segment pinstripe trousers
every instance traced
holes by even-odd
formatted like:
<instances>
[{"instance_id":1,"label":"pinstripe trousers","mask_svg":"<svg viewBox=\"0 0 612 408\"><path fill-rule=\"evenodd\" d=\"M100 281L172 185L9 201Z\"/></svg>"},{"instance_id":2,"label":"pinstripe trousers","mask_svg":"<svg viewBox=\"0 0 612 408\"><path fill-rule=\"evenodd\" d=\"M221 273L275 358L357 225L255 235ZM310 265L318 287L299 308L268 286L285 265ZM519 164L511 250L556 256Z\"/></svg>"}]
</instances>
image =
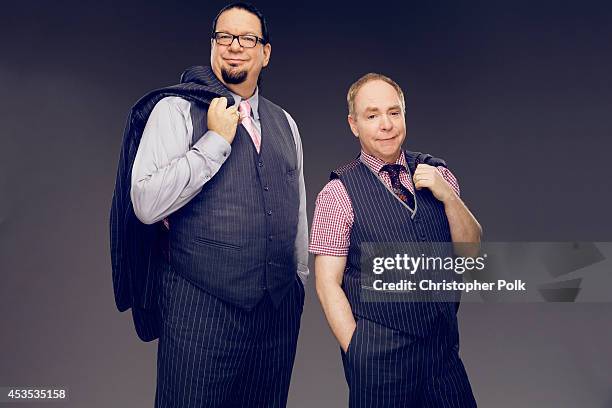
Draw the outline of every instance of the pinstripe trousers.
<instances>
[{"instance_id":1,"label":"pinstripe trousers","mask_svg":"<svg viewBox=\"0 0 612 408\"><path fill-rule=\"evenodd\" d=\"M346 353L341 351L345 374L349 387L349 408L414 408L418 407L431 408L468 408L477 407L466 372L458 354L459 347L457 330L449 330L446 319L440 318L433 332L426 337L418 337L386 327L372 321L362 318L357 321L357 326Z\"/></svg>"},{"instance_id":2,"label":"pinstripe trousers","mask_svg":"<svg viewBox=\"0 0 612 408\"><path fill-rule=\"evenodd\" d=\"M223 301L203 291L169 268L160 281L161 291L160 304L162 327L158 346L156 408L253 407L285 407L295 355L299 328L304 299L304 288L297 275L294 286L276 309L267 295L252 311L246 311Z\"/></svg>"}]
</instances>

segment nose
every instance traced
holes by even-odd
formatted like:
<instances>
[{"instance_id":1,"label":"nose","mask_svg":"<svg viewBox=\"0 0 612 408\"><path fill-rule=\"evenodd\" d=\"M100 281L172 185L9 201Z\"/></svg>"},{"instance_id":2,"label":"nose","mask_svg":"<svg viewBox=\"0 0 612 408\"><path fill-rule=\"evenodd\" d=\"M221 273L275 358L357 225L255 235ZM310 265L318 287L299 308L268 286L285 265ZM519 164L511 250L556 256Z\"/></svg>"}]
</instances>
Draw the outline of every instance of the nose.
<instances>
[{"instance_id":1,"label":"nose","mask_svg":"<svg viewBox=\"0 0 612 408\"><path fill-rule=\"evenodd\" d=\"M230 44L228 48L233 51L240 51L241 47L242 48L239 42L238 37L234 37L231 44Z\"/></svg>"},{"instance_id":2,"label":"nose","mask_svg":"<svg viewBox=\"0 0 612 408\"><path fill-rule=\"evenodd\" d=\"M388 115L384 114L382 116L381 114L380 128L381 130L386 131L391 130L393 127L393 123Z\"/></svg>"}]
</instances>

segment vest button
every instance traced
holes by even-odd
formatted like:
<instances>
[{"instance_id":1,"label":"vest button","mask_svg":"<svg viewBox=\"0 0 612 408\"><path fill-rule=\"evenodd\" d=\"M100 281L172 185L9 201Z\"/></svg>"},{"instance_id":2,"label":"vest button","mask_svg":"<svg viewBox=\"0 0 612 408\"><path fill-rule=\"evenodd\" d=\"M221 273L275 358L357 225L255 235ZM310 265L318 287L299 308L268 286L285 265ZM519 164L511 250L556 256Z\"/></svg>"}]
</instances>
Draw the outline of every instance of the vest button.
<instances>
[{"instance_id":1,"label":"vest button","mask_svg":"<svg viewBox=\"0 0 612 408\"><path fill-rule=\"evenodd\" d=\"M269 241L272 241L273 239L273 235L269 235L268 238Z\"/></svg>"},{"instance_id":2,"label":"vest button","mask_svg":"<svg viewBox=\"0 0 612 408\"><path fill-rule=\"evenodd\" d=\"M263 162L261 161L259 161L258 164L259 167L263 167Z\"/></svg>"},{"instance_id":3,"label":"vest button","mask_svg":"<svg viewBox=\"0 0 612 408\"><path fill-rule=\"evenodd\" d=\"M270 210L268 210L267 213L268 216L271 216L272 215L272 211Z\"/></svg>"},{"instance_id":4,"label":"vest button","mask_svg":"<svg viewBox=\"0 0 612 408\"><path fill-rule=\"evenodd\" d=\"M269 187L268 186L264 186L264 191L269 191Z\"/></svg>"}]
</instances>

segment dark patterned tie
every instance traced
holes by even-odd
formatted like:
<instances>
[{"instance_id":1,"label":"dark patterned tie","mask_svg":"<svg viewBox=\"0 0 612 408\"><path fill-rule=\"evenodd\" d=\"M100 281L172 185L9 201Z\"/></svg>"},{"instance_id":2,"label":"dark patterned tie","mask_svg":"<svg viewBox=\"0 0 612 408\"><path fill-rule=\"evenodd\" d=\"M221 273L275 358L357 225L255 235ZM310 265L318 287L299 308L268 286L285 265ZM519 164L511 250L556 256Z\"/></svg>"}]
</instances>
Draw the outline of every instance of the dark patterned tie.
<instances>
[{"instance_id":1,"label":"dark patterned tie","mask_svg":"<svg viewBox=\"0 0 612 408\"><path fill-rule=\"evenodd\" d=\"M405 203L412 209L414 210L415 206L414 198L412 194L401 184L399 176L401 170L406 168L402 165L398 164L387 164L382 167L381 171L384 171L388 173L391 181L391 185L394 193Z\"/></svg>"}]
</instances>

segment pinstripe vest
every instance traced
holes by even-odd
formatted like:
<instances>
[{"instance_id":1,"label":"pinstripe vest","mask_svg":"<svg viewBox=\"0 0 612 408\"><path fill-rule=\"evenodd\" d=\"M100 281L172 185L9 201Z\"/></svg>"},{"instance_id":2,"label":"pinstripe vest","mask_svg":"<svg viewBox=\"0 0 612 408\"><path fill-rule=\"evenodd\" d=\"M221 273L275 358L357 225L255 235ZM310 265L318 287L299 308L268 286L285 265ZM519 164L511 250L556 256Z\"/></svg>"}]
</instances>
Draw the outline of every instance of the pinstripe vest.
<instances>
[{"instance_id":1,"label":"pinstripe vest","mask_svg":"<svg viewBox=\"0 0 612 408\"><path fill-rule=\"evenodd\" d=\"M210 294L243 308L252 309L268 291L274 305L278 304L294 282L297 268L294 248L298 222L299 200L296 148L291 128L283 110L260 95L259 106L262 140L261 148L258 154L245 127L238 126L229 156L218 172L191 201L170 217L170 260L174 270ZM206 107L192 102L193 143L206 132Z\"/></svg>"},{"instance_id":2,"label":"pinstripe vest","mask_svg":"<svg viewBox=\"0 0 612 408\"><path fill-rule=\"evenodd\" d=\"M451 330L457 330L456 307L455 303L429 302L371 302L361 301L360 290L373 290L361 288L361 269L362 243L393 243L402 242L404 247L415 253L421 253L417 243L430 242L451 242L450 230L443 204L435 198L429 189L414 190L417 209L415 217L402 203L364 163L357 159L331 173L331 179L340 178L350 198L354 213L354 222L350 235L350 245L345 272L343 278L343 288L355 315L378 323L387 327L419 336L426 336L440 319L446 318ZM405 155L411 175L419 162L439 166L443 161L424 154L405 151ZM449 254L435 253L444 257Z\"/></svg>"}]
</instances>

